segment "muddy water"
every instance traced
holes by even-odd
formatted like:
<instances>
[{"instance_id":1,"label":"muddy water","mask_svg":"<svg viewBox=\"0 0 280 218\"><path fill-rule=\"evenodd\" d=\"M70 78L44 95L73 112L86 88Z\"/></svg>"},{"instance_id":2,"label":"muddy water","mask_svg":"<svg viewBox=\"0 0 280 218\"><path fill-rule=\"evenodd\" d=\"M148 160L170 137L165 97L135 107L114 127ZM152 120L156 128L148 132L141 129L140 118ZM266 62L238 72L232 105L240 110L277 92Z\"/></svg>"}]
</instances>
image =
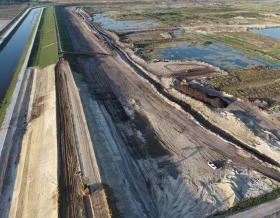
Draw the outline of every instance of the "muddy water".
<instances>
[{"instance_id":1,"label":"muddy water","mask_svg":"<svg viewBox=\"0 0 280 218\"><path fill-rule=\"evenodd\" d=\"M179 42L163 48L157 48L156 52L161 59L178 60L196 60L203 61L227 70L236 69L246 67L263 66L280 67L280 64L273 63L256 56L249 56L242 52L226 46L219 44L215 43L204 45L193 45L186 42Z\"/></svg>"},{"instance_id":2,"label":"muddy water","mask_svg":"<svg viewBox=\"0 0 280 218\"><path fill-rule=\"evenodd\" d=\"M280 28L267 28L263 29L251 29L250 31L258 34L270 37L276 39L280 39Z\"/></svg>"},{"instance_id":3,"label":"muddy water","mask_svg":"<svg viewBox=\"0 0 280 218\"><path fill-rule=\"evenodd\" d=\"M101 24L103 28L113 30L117 30L136 29L142 29L154 27L158 26L158 24L152 21L143 21L125 20L121 21L117 20L115 20L111 18L105 14L95 14L93 17L93 21Z\"/></svg>"},{"instance_id":4,"label":"muddy water","mask_svg":"<svg viewBox=\"0 0 280 218\"><path fill-rule=\"evenodd\" d=\"M41 9L37 8L30 11L30 12L17 29L11 37L7 42L0 46L0 100L1 102L8 88L14 73L22 55L25 47L31 34L33 28L36 23L38 17Z\"/></svg>"}]
</instances>

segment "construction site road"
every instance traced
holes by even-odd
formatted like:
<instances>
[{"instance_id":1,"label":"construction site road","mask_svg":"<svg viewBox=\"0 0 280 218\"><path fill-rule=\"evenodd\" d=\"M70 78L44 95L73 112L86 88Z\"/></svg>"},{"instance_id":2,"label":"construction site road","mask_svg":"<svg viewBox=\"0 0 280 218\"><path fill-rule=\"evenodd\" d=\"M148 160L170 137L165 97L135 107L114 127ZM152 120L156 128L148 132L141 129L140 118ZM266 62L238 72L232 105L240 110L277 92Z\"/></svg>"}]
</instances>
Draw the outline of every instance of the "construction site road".
<instances>
[{"instance_id":1,"label":"construction site road","mask_svg":"<svg viewBox=\"0 0 280 218\"><path fill-rule=\"evenodd\" d=\"M225 173L225 169L213 171L206 162L213 160L224 160L231 159L235 168L242 169L246 168L253 169L279 181L280 177L278 170L256 158L249 153L228 142L200 125L194 118L175 103L169 101L160 94L147 80L142 78L128 62L115 50L108 46L108 42L100 32L87 24L82 16L78 15L74 7L61 10L75 51L89 51L93 53L112 53L112 56L97 56L93 58L76 57L80 70L74 73L76 83L79 89L86 118L92 138L95 152L100 169L101 178L109 187L118 209L123 217L129 217L141 214L145 217L205 216L205 214L213 212L213 205L219 206L215 193L208 184L219 179ZM136 138L133 132L135 127L141 130ZM130 114L131 119L127 118L124 108L128 111L133 110ZM143 156L143 146L150 154ZM142 143L136 143L139 137ZM141 135L141 131L148 134Z\"/></svg>"}]
</instances>

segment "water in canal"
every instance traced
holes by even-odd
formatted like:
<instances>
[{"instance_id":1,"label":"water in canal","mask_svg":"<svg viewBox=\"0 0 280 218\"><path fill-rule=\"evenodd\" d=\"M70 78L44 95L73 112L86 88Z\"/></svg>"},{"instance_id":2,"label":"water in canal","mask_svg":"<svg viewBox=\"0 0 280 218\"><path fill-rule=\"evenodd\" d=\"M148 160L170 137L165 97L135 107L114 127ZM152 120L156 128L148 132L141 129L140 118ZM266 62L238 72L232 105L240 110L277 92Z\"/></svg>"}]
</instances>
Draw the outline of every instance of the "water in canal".
<instances>
[{"instance_id":1,"label":"water in canal","mask_svg":"<svg viewBox=\"0 0 280 218\"><path fill-rule=\"evenodd\" d=\"M0 100L1 102L8 88L18 63L30 36L33 28L36 22L41 10L42 9L38 8L30 11L23 21L14 33L6 44L0 48Z\"/></svg>"},{"instance_id":2,"label":"water in canal","mask_svg":"<svg viewBox=\"0 0 280 218\"><path fill-rule=\"evenodd\" d=\"M125 20L115 20L111 18L105 14L95 14L93 17L93 21L97 23L101 24L102 27L109 30L115 30L115 31L119 30L138 29L142 29L154 27L158 26L158 24L157 23L150 20L146 21Z\"/></svg>"},{"instance_id":3,"label":"water in canal","mask_svg":"<svg viewBox=\"0 0 280 218\"><path fill-rule=\"evenodd\" d=\"M197 60L201 61L206 62L219 67L226 70L238 69L238 68L259 66L263 66L280 67L280 64L274 63L261 58L256 56L250 56L242 52L221 44L215 43L204 45L193 45L189 43L185 42L178 42L169 47L161 48L157 48L156 52L161 59L178 60Z\"/></svg>"},{"instance_id":4,"label":"water in canal","mask_svg":"<svg viewBox=\"0 0 280 218\"><path fill-rule=\"evenodd\" d=\"M250 29L250 31L258 34L270 37L276 39L280 39L280 28L266 28L262 29Z\"/></svg>"}]
</instances>

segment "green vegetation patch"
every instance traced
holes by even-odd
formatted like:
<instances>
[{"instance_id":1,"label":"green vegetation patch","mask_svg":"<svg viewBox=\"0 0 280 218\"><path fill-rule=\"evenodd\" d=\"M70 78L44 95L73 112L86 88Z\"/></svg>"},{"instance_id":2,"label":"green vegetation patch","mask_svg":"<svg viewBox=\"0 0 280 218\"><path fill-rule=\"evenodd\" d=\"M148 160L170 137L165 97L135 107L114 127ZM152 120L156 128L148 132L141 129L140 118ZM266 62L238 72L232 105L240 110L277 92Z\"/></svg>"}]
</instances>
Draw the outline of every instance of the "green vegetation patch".
<instances>
[{"instance_id":1,"label":"green vegetation patch","mask_svg":"<svg viewBox=\"0 0 280 218\"><path fill-rule=\"evenodd\" d=\"M202 35L205 39L213 42L222 43L226 45L229 45L238 50L240 50L246 53L251 55L260 56L267 60L274 62L279 62L280 58L280 54L279 50L280 48L280 44L279 40L277 40L267 37L261 36L257 34L250 32L242 32L238 33L223 33Z\"/></svg>"},{"instance_id":2,"label":"green vegetation patch","mask_svg":"<svg viewBox=\"0 0 280 218\"><path fill-rule=\"evenodd\" d=\"M240 212L247 209L258 205L275 199L280 197L280 188L278 188L273 191L269 193L264 194L257 197L253 198L246 199L239 202L234 206L231 208L225 211L219 212L213 216L216 217L223 217L231 215L235 213Z\"/></svg>"},{"instance_id":3,"label":"green vegetation patch","mask_svg":"<svg viewBox=\"0 0 280 218\"><path fill-rule=\"evenodd\" d=\"M56 32L54 16L54 11L53 7L48 7L50 8L45 9L39 28L34 51L32 61L32 65L34 66L38 66L42 68L43 68L49 65L54 64L58 61L58 54L57 43Z\"/></svg>"},{"instance_id":4,"label":"green vegetation patch","mask_svg":"<svg viewBox=\"0 0 280 218\"><path fill-rule=\"evenodd\" d=\"M218 90L223 91L232 95L239 98L255 102L257 103L260 100L266 102L265 105L261 104L260 107L266 110L271 111L278 110L280 103L280 70L275 68L259 67L254 68L247 68L232 72L229 73L229 75L220 75L207 80L206 83Z\"/></svg>"},{"instance_id":5,"label":"green vegetation patch","mask_svg":"<svg viewBox=\"0 0 280 218\"><path fill-rule=\"evenodd\" d=\"M273 97L277 98L280 94L280 89L278 88L280 84L280 73L279 69L270 68L264 67L257 67L251 68L243 69L229 73L229 75L221 76L217 76L210 79L206 82L215 88L224 91L237 97L243 98L254 98Z\"/></svg>"}]
</instances>

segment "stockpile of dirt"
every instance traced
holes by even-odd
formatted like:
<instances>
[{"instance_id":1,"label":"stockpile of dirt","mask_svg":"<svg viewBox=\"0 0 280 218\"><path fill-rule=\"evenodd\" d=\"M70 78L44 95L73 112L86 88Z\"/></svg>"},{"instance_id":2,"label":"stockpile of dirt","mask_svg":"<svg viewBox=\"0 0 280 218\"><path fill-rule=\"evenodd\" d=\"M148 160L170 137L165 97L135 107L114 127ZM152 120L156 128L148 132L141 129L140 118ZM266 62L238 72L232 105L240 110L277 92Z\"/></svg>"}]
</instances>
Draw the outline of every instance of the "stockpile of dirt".
<instances>
[{"instance_id":1,"label":"stockpile of dirt","mask_svg":"<svg viewBox=\"0 0 280 218\"><path fill-rule=\"evenodd\" d=\"M67 90L66 77L63 72L56 70L56 84L58 108L58 135L59 161L59 188L60 192L59 197L59 213L61 217L79 217L83 216L83 198L82 194L83 190L83 183L80 174L80 168L76 151L75 144L76 144L72 118L71 116L70 105Z\"/></svg>"},{"instance_id":2,"label":"stockpile of dirt","mask_svg":"<svg viewBox=\"0 0 280 218\"><path fill-rule=\"evenodd\" d=\"M189 95L189 96L194 98L207 104L216 108L226 108L228 105L228 103L224 101L224 100L220 98L215 96L211 96L206 93L204 93L191 87L187 85L176 84L175 87L177 90L182 92L185 94Z\"/></svg>"}]
</instances>

